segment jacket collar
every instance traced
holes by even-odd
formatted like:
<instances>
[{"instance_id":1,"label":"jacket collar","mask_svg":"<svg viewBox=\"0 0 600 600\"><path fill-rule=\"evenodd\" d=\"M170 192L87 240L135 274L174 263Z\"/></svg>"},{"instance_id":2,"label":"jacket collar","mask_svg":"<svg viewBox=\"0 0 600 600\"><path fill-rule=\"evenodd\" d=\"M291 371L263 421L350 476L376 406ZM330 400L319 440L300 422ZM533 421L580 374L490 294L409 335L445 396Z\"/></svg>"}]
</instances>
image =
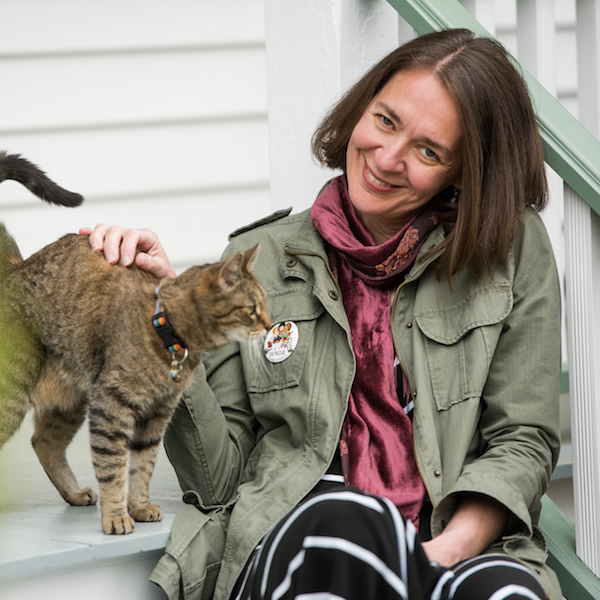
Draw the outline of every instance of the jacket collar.
<instances>
[{"instance_id":1,"label":"jacket collar","mask_svg":"<svg viewBox=\"0 0 600 600\"><path fill-rule=\"evenodd\" d=\"M311 218L311 209L307 209L298 215L299 223L295 231L289 239L284 250L289 253L316 254L321 255L326 260L327 253L324 240L315 228Z\"/></svg>"}]
</instances>

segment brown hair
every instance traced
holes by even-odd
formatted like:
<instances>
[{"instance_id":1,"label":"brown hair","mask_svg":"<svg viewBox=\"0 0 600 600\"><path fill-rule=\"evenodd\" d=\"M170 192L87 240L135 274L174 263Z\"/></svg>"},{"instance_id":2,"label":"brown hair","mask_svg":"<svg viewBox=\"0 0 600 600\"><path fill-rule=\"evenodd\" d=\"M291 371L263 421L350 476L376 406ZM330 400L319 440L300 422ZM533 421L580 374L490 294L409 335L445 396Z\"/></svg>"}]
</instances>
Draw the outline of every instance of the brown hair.
<instances>
[{"instance_id":1,"label":"brown hair","mask_svg":"<svg viewBox=\"0 0 600 600\"><path fill-rule=\"evenodd\" d=\"M459 201L450 207L448 202L438 213L446 231L446 237L439 247L445 248L441 264L451 275L466 267L477 277L506 261L520 215L528 204L539 211L545 206L547 190L542 143L537 128L534 111L523 79L511 62L505 49L497 42L488 38L476 38L470 30L452 29L421 36L398 48L373 67L331 110L313 136L312 149L315 156L322 164L331 168L345 170L347 145L354 128L372 100L393 76L400 71L423 69L431 71L448 90L456 103L463 125L463 164Z\"/></svg>"}]
</instances>

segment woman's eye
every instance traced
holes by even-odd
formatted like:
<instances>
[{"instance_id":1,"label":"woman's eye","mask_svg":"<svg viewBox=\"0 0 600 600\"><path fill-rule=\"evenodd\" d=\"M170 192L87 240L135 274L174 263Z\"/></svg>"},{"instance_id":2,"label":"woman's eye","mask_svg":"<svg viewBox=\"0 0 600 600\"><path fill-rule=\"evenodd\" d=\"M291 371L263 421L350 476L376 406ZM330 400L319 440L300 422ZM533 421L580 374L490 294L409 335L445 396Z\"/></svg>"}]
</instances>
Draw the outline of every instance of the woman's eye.
<instances>
[{"instance_id":1,"label":"woman's eye","mask_svg":"<svg viewBox=\"0 0 600 600\"><path fill-rule=\"evenodd\" d=\"M424 156L429 159L436 159L438 158L435 152L434 151L427 147L422 147L421 151Z\"/></svg>"},{"instance_id":2,"label":"woman's eye","mask_svg":"<svg viewBox=\"0 0 600 600\"><path fill-rule=\"evenodd\" d=\"M381 122L384 126L389 127L393 126L393 122L387 117L383 115L379 115L380 120Z\"/></svg>"}]
</instances>

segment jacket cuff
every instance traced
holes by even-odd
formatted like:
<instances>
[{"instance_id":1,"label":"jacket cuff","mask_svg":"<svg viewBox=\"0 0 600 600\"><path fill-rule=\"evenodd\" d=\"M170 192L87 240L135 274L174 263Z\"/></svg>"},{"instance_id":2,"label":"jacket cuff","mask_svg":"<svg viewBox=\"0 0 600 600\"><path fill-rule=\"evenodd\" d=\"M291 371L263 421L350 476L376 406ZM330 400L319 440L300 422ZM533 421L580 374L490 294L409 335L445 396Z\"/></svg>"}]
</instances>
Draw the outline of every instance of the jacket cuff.
<instances>
[{"instance_id":1,"label":"jacket cuff","mask_svg":"<svg viewBox=\"0 0 600 600\"><path fill-rule=\"evenodd\" d=\"M490 497L504 505L510 511L505 533L520 533L530 538L533 534L533 525L530 512L518 490L513 487L511 483L501 478L488 474L483 479L480 473L468 472L463 473L451 490L433 510L431 520L431 531L433 537L440 535L454 514L462 494L478 494ZM482 479L486 480L483 486Z\"/></svg>"}]
</instances>

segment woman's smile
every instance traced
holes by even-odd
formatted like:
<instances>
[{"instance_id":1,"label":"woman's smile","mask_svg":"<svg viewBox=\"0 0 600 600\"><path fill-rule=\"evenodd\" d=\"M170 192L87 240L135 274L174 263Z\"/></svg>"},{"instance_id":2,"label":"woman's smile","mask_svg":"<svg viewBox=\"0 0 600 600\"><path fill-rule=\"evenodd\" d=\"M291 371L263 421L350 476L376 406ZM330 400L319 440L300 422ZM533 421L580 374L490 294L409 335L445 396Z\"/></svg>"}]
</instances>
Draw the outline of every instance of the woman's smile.
<instances>
[{"instance_id":1,"label":"woman's smile","mask_svg":"<svg viewBox=\"0 0 600 600\"><path fill-rule=\"evenodd\" d=\"M399 186L388 183L383 181L375 176L365 160L364 165L363 172L363 176L367 184L372 184L377 191L379 188L386 188L390 189L390 190ZM385 194L386 190L384 189L383 191Z\"/></svg>"}]
</instances>

